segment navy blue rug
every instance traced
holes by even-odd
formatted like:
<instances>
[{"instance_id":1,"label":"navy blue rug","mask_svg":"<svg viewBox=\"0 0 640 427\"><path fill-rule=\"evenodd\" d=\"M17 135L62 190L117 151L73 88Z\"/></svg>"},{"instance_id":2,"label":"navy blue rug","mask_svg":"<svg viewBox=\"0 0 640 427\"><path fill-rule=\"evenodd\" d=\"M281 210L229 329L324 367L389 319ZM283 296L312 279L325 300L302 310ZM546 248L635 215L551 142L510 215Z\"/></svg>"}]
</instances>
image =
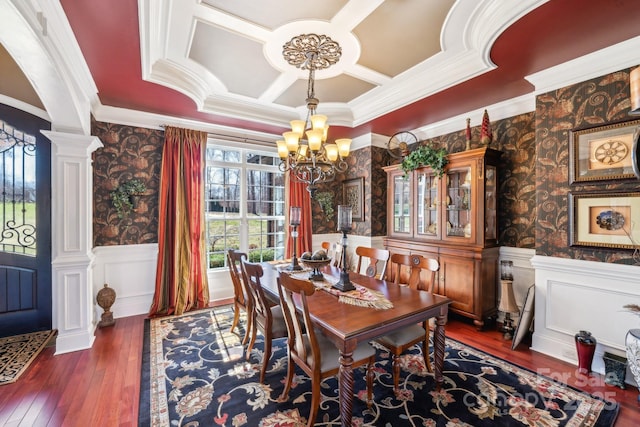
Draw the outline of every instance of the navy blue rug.
<instances>
[{"instance_id":1,"label":"navy blue rug","mask_svg":"<svg viewBox=\"0 0 640 427\"><path fill-rule=\"evenodd\" d=\"M310 379L298 369L288 402L276 402L283 389L286 370L286 339L274 339L272 356L264 384L259 383L259 371L262 358L262 342L259 338L247 362L241 342L244 330L229 332L233 315L232 308L227 306L146 321L141 388L139 426L291 426L306 425L310 399ZM402 359L400 393L394 394L391 372L391 356L385 351L378 348L374 386L374 402L370 409L366 404L366 389L363 369L355 370L353 425L384 426L559 426L612 426L618 413L619 404L600 399L447 338L444 370L445 382L441 392L435 392L433 375L426 372L418 345ZM315 425L340 426L337 378L329 378L322 383L322 400Z\"/></svg>"}]
</instances>

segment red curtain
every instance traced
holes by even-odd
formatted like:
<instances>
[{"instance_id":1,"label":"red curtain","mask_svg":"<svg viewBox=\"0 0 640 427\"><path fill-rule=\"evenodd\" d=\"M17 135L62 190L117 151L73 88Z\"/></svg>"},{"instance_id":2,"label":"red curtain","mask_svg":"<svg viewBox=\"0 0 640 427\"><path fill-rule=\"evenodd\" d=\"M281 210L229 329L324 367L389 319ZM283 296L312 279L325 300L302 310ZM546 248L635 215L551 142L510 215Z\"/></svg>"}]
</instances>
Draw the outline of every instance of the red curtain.
<instances>
[{"instance_id":1,"label":"red curtain","mask_svg":"<svg viewBox=\"0 0 640 427\"><path fill-rule=\"evenodd\" d=\"M288 172L288 180L287 191L288 199L286 204L287 220L286 226L288 230L287 235L287 242L285 254L286 258L290 258L293 253L293 239L291 236L291 230L288 221L289 206L298 206L302 208L301 213L301 224L298 228L297 255L299 256L304 252L312 250L312 219L311 200L310 195L306 188L307 185L297 180Z\"/></svg>"},{"instance_id":2,"label":"red curtain","mask_svg":"<svg viewBox=\"0 0 640 427\"><path fill-rule=\"evenodd\" d=\"M156 275L155 292L149 315L164 315L181 314L188 311L208 306L209 300L205 243L204 198L204 170L207 133L171 127L166 127L160 181L158 241L158 257Z\"/></svg>"}]
</instances>

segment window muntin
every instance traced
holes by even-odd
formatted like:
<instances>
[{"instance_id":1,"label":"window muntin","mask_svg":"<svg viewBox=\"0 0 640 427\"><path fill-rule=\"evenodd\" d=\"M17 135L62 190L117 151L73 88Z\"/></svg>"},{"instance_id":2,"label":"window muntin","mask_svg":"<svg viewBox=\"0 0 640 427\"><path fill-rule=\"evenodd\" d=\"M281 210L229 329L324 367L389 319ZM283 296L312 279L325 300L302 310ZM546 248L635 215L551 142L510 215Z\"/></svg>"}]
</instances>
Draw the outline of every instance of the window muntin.
<instances>
[{"instance_id":1,"label":"window muntin","mask_svg":"<svg viewBox=\"0 0 640 427\"><path fill-rule=\"evenodd\" d=\"M253 150L233 149L210 145L207 148L206 182L205 195L209 268L226 267L226 250L237 249L247 253L250 261L259 262L283 259L285 242L284 205L284 175L278 168L278 157L274 154L260 153Z\"/></svg>"}]
</instances>

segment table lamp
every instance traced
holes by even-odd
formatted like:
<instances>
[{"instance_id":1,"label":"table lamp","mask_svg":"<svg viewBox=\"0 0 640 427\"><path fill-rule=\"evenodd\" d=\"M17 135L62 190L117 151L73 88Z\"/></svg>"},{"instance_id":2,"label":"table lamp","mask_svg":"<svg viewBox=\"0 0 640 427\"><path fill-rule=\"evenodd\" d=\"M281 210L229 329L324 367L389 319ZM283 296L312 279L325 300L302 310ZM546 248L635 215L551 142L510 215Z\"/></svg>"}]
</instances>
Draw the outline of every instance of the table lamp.
<instances>
[{"instance_id":1,"label":"table lamp","mask_svg":"<svg viewBox=\"0 0 640 427\"><path fill-rule=\"evenodd\" d=\"M297 228L301 223L301 207L291 206L289 214L289 220L292 230L291 234L293 242L293 250L291 264L285 270L292 271L299 271L303 268L298 264L297 253L297 241L298 233Z\"/></svg>"},{"instance_id":2,"label":"table lamp","mask_svg":"<svg viewBox=\"0 0 640 427\"><path fill-rule=\"evenodd\" d=\"M501 261L501 295L498 310L505 313L504 323L503 321L504 339L508 340L512 338L514 330L513 323L511 317L511 313L516 313L520 311L515 300L513 289L512 261Z\"/></svg>"},{"instance_id":3,"label":"table lamp","mask_svg":"<svg viewBox=\"0 0 640 427\"><path fill-rule=\"evenodd\" d=\"M342 268L339 280L333 287L341 291L350 291L355 289L354 285L350 282L349 275L347 268L346 254L347 242L347 232L352 230L352 207L345 205L338 205L337 209L338 231L343 232L342 243Z\"/></svg>"}]
</instances>

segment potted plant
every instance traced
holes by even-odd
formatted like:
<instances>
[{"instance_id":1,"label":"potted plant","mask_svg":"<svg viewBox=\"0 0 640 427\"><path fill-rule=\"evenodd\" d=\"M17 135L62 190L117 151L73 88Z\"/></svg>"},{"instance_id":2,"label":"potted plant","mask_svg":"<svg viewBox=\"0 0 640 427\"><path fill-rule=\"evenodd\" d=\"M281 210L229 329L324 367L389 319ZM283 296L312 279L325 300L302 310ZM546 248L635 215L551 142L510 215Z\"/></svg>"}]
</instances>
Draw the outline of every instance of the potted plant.
<instances>
[{"instance_id":1,"label":"potted plant","mask_svg":"<svg viewBox=\"0 0 640 427\"><path fill-rule=\"evenodd\" d=\"M132 179L118 186L115 190L110 193L110 198L119 218L123 218L125 214L127 214L137 206L137 197L144 193L146 191L146 187L144 183L137 179Z\"/></svg>"},{"instance_id":2,"label":"potted plant","mask_svg":"<svg viewBox=\"0 0 640 427\"><path fill-rule=\"evenodd\" d=\"M430 144L426 144L419 147L404 158L401 164L401 168L404 172L405 178L412 171L423 166L429 166L439 178L444 174L444 170L448 162L448 151L444 148L435 148Z\"/></svg>"},{"instance_id":3,"label":"potted plant","mask_svg":"<svg viewBox=\"0 0 640 427\"><path fill-rule=\"evenodd\" d=\"M333 218L334 211L333 206L333 200L334 194L331 192L320 192L315 195L315 198L318 202L322 210L326 217L330 220Z\"/></svg>"}]
</instances>

